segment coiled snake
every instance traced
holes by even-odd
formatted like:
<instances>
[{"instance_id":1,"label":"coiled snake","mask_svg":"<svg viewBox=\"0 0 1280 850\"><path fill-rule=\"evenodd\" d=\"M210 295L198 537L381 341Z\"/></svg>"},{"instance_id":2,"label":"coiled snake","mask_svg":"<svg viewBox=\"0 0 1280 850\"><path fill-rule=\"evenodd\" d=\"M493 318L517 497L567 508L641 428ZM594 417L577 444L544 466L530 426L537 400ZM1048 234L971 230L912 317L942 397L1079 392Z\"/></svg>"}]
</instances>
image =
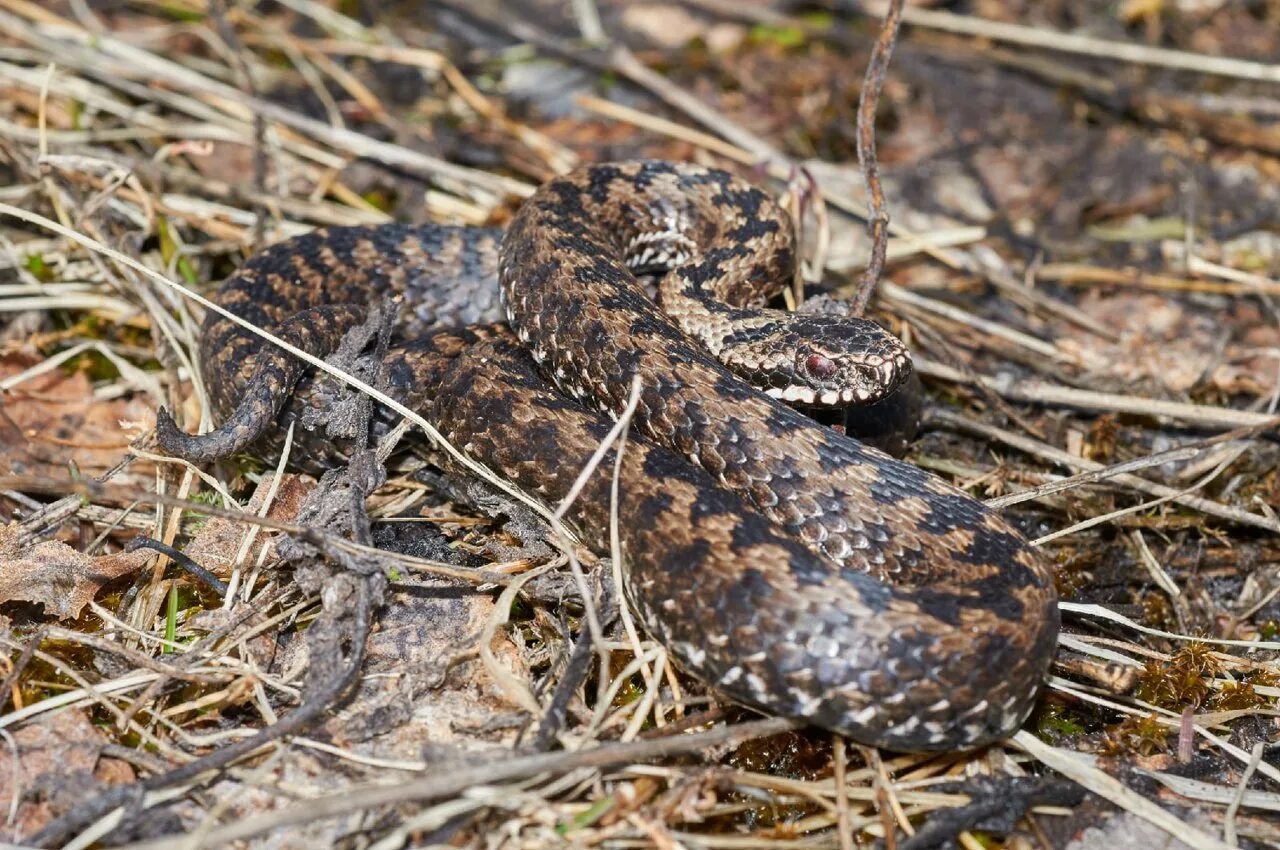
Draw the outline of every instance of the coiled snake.
<instances>
[{"instance_id":1,"label":"coiled snake","mask_svg":"<svg viewBox=\"0 0 1280 850\"><path fill-rule=\"evenodd\" d=\"M404 299L384 368L391 394L425 413L454 445L527 491L553 503L562 499L640 380L639 401L619 470L618 528L624 555L627 598L647 628L690 673L731 699L771 713L801 717L863 743L908 751L976 746L1006 736L1026 718L1052 654L1058 627L1056 595L1046 562L1017 532L971 497L926 473L814 422L778 399L808 403L862 401L892 389L910 368L897 342L868 323L822 314L782 314L757 309L793 268L790 222L766 194L719 170L661 162L592 165L547 183L525 202L506 231L433 227L330 228L278 244L253 258L219 290L221 305L311 352L327 356L379 298L395 293ZM323 387L296 359L212 313L201 337L203 370L222 427L198 438L181 433L162 410L156 431L163 449L197 461L224 456L327 401ZM590 545L607 551L613 462L604 462L567 515ZM342 453L342 443L302 431L297 452L304 465L323 465ZM661 272L656 307L636 275Z\"/></svg>"}]
</instances>

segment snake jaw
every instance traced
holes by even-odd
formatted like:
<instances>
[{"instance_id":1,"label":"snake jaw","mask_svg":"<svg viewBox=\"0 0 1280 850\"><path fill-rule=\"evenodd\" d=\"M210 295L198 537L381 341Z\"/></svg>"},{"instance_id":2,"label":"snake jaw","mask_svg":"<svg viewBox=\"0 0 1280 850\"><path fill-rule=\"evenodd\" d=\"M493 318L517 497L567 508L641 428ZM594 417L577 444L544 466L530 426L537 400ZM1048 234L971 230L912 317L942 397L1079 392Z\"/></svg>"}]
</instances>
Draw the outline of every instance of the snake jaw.
<instances>
[{"instance_id":1,"label":"snake jaw","mask_svg":"<svg viewBox=\"0 0 1280 850\"><path fill-rule=\"evenodd\" d=\"M721 330L722 347L716 352L721 362L743 379L761 389L771 397L796 407L834 409L876 404L895 393L913 373L910 357L902 343L882 328L870 321L842 316L785 314L769 311L769 319L735 330Z\"/></svg>"},{"instance_id":2,"label":"snake jaw","mask_svg":"<svg viewBox=\"0 0 1280 850\"><path fill-rule=\"evenodd\" d=\"M896 392L913 373L913 366L908 354L895 339L880 330L881 338L875 341L887 343L868 352L836 351L829 347L817 348L810 346L801 347L790 362L763 360L753 364L758 373L765 375L771 384L765 390L771 397L790 404L810 408L843 408L876 404ZM740 365L736 370L741 374L750 370ZM754 382L765 382L757 376Z\"/></svg>"}]
</instances>

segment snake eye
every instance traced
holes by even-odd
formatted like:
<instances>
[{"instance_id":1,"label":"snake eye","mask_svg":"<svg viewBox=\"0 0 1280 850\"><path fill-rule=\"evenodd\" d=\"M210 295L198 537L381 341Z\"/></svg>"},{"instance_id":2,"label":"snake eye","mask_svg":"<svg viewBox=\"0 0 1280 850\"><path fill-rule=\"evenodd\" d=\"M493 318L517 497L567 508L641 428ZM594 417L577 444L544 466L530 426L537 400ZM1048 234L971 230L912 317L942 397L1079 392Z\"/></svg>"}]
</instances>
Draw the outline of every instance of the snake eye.
<instances>
[{"instance_id":1,"label":"snake eye","mask_svg":"<svg viewBox=\"0 0 1280 850\"><path fill-rule=\"evenodd\" d=\"M827 380L834 376L837 370L837 365L833 360L823 355L814 353L808 356L804 362L805 369L810 375L819 380Z\"/></svg>"}]
</instances>

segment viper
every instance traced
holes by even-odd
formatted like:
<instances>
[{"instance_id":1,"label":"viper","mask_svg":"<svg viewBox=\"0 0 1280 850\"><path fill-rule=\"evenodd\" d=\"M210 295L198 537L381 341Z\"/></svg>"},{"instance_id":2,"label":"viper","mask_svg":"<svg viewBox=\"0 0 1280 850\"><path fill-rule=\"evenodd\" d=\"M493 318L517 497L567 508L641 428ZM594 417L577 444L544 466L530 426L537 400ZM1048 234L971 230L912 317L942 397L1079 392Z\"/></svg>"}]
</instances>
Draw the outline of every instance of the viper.
<instances>
[{"instance_id":1,"label":"viper","mask_svg":"<svg viewBox=\"0 0 1280 850\"><path fill-rule=\"evenodd\" d=\"M1011 734L1028 716L1052 655L1060 620L1048 561L1002 518L949 483L813 420L796 406L869 404L894 393L912 371L901 343L874 324L825 306L792 314L764 305L795 273L794 227L769 194L721 170L680 163L643 161L590 165L547 182L522 204L506 230L390 225L319 230L272 246L249 259L220 289L216 301L229 311L319 357L330 356L382 298L398 303L395 331L378 364L383 384L395 399L423 412L456 448L537 498L558 504L631 402L630 439L598 465L565 514L586 544L607 554L616 529L627 600L645 626L684 669L726 698L772 714L799 717L863 743L902 751L976 747ZM331 403L333 391L298 359L212 311L201 329L202 368L213 408L222 424L206 435L187 435L161 410L157 441L169 453L202 462L240 451ZM336 438L301 428L293 458L303 468L332 466L360 439ZM380 430L396 419L381 409Z\"/></svg>"}]
</instances>

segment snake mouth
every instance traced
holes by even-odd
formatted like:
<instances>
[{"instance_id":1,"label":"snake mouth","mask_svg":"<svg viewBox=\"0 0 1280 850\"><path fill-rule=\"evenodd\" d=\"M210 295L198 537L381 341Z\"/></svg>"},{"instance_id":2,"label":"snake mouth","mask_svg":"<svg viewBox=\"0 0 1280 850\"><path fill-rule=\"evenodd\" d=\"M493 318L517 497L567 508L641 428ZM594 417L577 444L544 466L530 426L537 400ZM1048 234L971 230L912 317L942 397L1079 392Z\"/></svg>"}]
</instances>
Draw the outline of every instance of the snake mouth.
<instances>
[{"instance_id":1,"label":"snake mouth","mask_svg":"<svg viewBox=\"0 0 1280 850\"><path fill-rule=\"evenodd\" d=\"M883 394L866 387L848 388L841 390L818 390L805 386L793 385L783 388L770 388L765 391L771 397L792 404L822 406L830 407L853 404L866 404Z\"/></svg>"}]
</instances>

